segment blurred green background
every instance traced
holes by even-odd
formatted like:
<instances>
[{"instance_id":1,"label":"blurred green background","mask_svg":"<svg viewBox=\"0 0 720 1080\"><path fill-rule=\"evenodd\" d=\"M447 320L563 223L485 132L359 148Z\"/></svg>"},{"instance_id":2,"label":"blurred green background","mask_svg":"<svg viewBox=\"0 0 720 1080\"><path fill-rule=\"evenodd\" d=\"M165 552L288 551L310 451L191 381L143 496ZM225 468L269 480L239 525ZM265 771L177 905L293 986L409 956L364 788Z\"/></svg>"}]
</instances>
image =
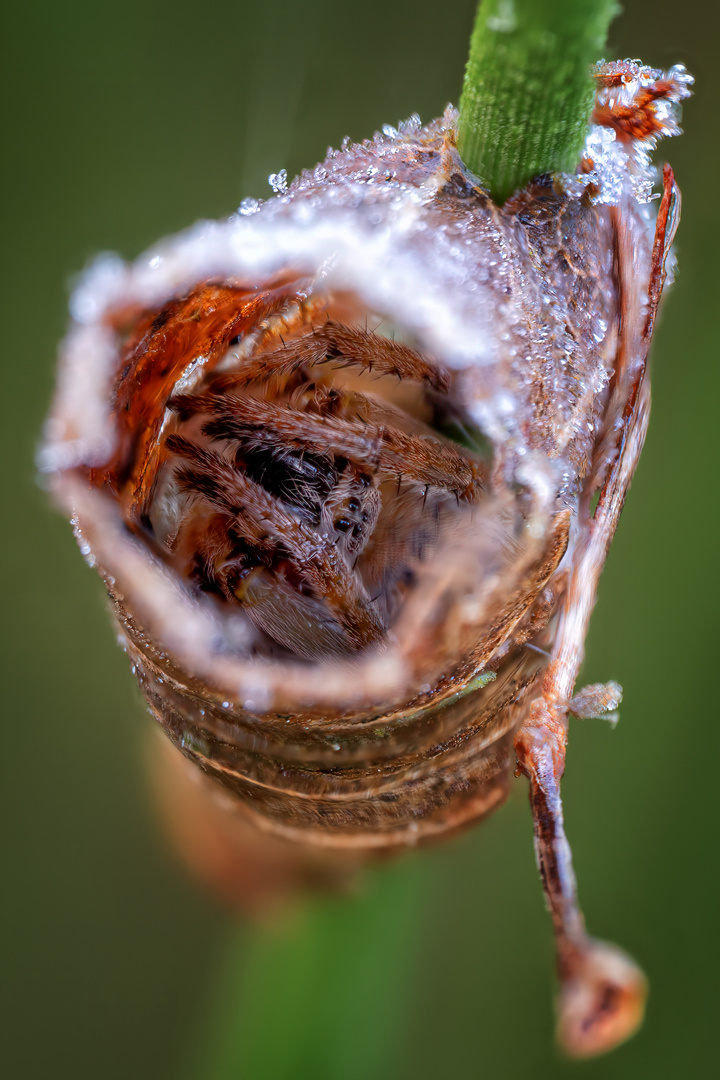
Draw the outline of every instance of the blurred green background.
<instances>
[{"instance_id":1,"label":"blurred green background","mask_svg":"<svg viewBox=\"0 0 720 1080\"><path fill-rule=\"evenodd\" d=\"M626 689L619 727L574 723L564 792L583 905L592 932L619 942L641 961L652 982L647 1022L639 1037L606 1059L575 1066L557 1056L551 1036L552 945L533 859L525 783L518 780L508 805L474 834L382 873L374 895L314 915L303 937L289 930L269 942L236 925L186 878L159 838L141 768L142 735L150 725L105 615L100 581L84 566L67 527L34 482L33 455L53 384L54 357L72 277L98 249L134 256L157 238L205 216L227 215L245 195L268 195L267 173L312 165L347 134L358 139L417 110L426 121L458 96L476 0L422 6L403 0L248 3L133 0L107 6L84 0L61 5L30 0L5 12L4 24L2 456L3 696L1 925L3 942L0 1062L5 1077L146 1080L423 1078L698 1077L715 1071L718 999L718 820L715 765L720 748L714 675L718 646L717 532L718 246L717 8L711 3L630 0L612 29L608 56L638 56L659 66L682 60L697 77L696 96L685 106L685 137L663 144L684 193L679 278L664 309L653 355L654 410L649 439L607 567L590 637L584 681L618 678Z\"/></svg>"}]
</instances>

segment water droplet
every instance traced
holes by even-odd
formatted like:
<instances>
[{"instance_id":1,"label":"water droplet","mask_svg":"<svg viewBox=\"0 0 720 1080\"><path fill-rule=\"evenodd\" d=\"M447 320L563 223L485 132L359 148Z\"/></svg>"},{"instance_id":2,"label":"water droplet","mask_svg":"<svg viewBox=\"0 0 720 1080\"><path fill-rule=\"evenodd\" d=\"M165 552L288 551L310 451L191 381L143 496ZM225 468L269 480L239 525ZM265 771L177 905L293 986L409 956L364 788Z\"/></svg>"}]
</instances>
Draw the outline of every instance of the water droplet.
<instances>
[{"instance_id":1,"label":"water droplet","mask_svg":"<svg viewBox=\"0 0 720 1080\"><path fill-rule=\"evenodd\" d=\"M268 182L271 188L275 194L284 194L288 191L287 176L287 171L284 169L279 170L281 171L269 175Z\"/></svg>"},{"instance_id":2,"label":"water droplet","mask_svg":"<svg viewBox=\"0 0 720 1080\"><path fill-rule=\"evenodd\" d=\"M514 7L513 0L500 0L497 10L497 14L492 16L487 16L487 25L489 29L498 33L511 33L516 29L517 23L517 19Z\"/></svg>"},{"instance_id":3,"label":"water droplet","mask_svg":"<svg viewBox=\"0 0 720 1080\"><path fill-rule=\"evenodd\" d=\"M420 117L417 113L413 113L409 118L400 124L400 134L411 135L417 133L421 127L421 121Z\"/></svg>"}]
</instances>

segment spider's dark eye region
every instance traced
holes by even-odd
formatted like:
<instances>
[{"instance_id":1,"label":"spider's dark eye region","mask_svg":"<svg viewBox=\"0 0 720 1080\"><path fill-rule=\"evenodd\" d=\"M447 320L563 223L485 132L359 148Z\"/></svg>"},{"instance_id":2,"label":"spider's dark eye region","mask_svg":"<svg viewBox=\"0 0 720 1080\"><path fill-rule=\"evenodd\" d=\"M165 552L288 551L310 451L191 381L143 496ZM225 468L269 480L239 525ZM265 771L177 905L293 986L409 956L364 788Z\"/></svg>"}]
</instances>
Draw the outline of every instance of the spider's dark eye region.
<instances>
[{"instance_id":1,"label":"spider's dark eye region","mask_svg":"<svg viewBox=\"0 0 720 1080\"><path fill-rule=\"evenodd\" d=\"M148 441L136 443L118 477L134 483L127 523L153 537L162 557L194 588L213 596L225 610L241 613L253 629L253 650L261 654L315 659L327 655L347 655L380 642L392 627L421 566L429 561L448 528L465 528L483 491L484 462L466 438L463 445L443 433L457 429L459 409L450 373L431 356L368 325L368 316L326 296L303 302L286 290L257 302L261 314L241 333L233 332L239 317L228 296L227 328L216 327L210 342L191 325L206 322L210 301L217 307L219 287L207 286L199 296L179 302L160 326L156 320L136 348L134 373L157 395L159 374L174 366L176 379L161 386L166 395L145 432Z\"/></svg>"}]
</instances>

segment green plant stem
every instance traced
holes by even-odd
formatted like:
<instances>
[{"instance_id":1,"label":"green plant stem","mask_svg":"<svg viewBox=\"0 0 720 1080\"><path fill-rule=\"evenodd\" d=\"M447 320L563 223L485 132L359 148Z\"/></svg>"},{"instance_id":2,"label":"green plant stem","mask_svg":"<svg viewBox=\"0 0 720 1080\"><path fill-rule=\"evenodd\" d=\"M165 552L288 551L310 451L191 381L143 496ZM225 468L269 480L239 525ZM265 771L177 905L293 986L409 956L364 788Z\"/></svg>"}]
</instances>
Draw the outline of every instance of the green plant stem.
<instances>
[{"instance_id":1,"label":"green plant stem","mask_svg":"<svg viewBox=\"0 0 720 1080\"><path fill-rule=\"evenodd\" d=\"M493 198L500 203L537 174L575 169L584 140L593 98L590 66L602 56L610 21L619 10L616 0L481 0L472 37L460 104L458 148L465 165L487 185Z\"/></svg>"},{"instance_id":2,"label":"green plant stem","mask_svg":"<svg viewBox=\"0 0 720 1080\"><path fill-rule=\"evenodd\" d=\"M427 875L418 861L412 859L371 874L355 896L316 898L268 926L250 926L241 934L228 959L227 974L213 1012L214 1019L197 1063L191 1063L184 1075L190 1080L307 1080L366 1080L384 1070L404 1014L402 1003L413 991L423 899L428 891Z\"/></svg>"}]
</instances>

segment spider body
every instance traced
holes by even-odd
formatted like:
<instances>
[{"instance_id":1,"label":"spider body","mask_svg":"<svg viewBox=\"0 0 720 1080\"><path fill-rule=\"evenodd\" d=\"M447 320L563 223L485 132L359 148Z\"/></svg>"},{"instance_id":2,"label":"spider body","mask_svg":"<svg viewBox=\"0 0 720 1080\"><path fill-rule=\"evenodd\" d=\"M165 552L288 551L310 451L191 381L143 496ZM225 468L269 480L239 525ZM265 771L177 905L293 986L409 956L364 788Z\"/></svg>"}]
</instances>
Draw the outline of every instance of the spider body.
<instances>
[{"instance_id":1,"label":"spider body","mask_svg":"<svg viewBox=\"0 0 720 1080\"><path fill-rule=\"evenodd\" d=\"M417 416L384 397L403 378L418 384L410 398L415 413L430 414L424 387L450 384L431 364L415 350L357 328L328 323L319 331L304 327L299 338L268 353L246 357L233 374L208 375L197 392L177 395L167 403L176 416L175 432L164 436L164 449L184 464L165 463L165 484L175 485L186 504L178 506L167 547L180 549L229 602L236 601L273 643L265 642L266 651L308 656L351 651L380 640L391 624L405 583L413 580L425 552L436 544L445 521L480 495L481 461L426 427ZM366 392L335 385L339 367L376 375ZM153 523L153 498L141 511L142 520ZM227 537L218 529L217 512L229 517ZM305 623L305 645L299 642L299 623ZM197 518L206 518L211 527L204 531ZM282 606L286 612L285 626L278 623Z\"/></svg>"}]
</instances>

